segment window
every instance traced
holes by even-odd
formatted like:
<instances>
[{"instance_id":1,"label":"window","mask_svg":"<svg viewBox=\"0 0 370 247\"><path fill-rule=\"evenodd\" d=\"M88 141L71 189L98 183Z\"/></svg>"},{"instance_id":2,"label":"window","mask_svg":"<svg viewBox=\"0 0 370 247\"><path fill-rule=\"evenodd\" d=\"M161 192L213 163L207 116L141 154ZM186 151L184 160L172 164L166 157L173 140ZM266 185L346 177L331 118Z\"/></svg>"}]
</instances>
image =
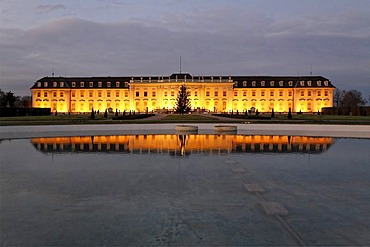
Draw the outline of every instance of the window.
<instances>
[{"instance_id":1,"label":"window","mask_svg":"<svg viewBox=\"0 0 370 247\"><path fill-rule=\"evenodd\" d=\"M279 91L279 97L283 97L283 91Z\"/></svg>"},{"instance_id":2,"label":"window","mask_svg":"<svg viewBox=\"0 0 370 247\"><path fill-rule=\"evenodd\" d=\"M102 91L98 91L98 96L99 98L102 97ZM90 97L92 97L91 95ZM91 93L92 93L92 92L91 91Z\"/></svg>"},{"instance_id":3,"label":"window","mask_svg":"<svg viewBox=\"0 0 370 247\"><path fill-rule=\"evenodd\" d=\"M53 92L53 97L57 97L57 92Z\"/></svg>"},{"instance_id":4,"label":"window","mask_svg":"<svg viewBox=\"0 0 370 247\"><path fill-rule=\"evenodd\" d=\"M289 98L290 97L292 97L292 92L290 90L288 93Z\"/></svg>"},{"instance_id":5,"label":"window","mask_svg":"<svg viewBox=\"0 0 370 247\"><path fill-rule=\"evenodd\" d=\"M245 91L243 91L243 97L246 97L247 96L247 92Z\"/></svg>"},{"instance_id":6,"label":"window","mask_svg":"<svg viewBox=\"0 0 370 247\"><path fill-rule=\"evenodd\" d=\"M237 81L234 81L234 86L237 87L238 83Z\"/></svg>"},{"instance_id":7,"label":"window","mask_svg":"<svg viewBox=\"0 0 370 247\"><path fill-rule=\"evenodd\" d=\"M93 96L93 91L89 91L89 97L92 98Z\"/></svg>"},{"instance_id":8,"label":"window","mask_svg":"<svg viewBox=\"0 0 370 247\"><path fill-rule=\"evenodd\" d=\"M300 86L304 86L304 81L300 81Z\"/></svg>"},{"instance_id":9,"label":"window","mask_svg":"<svg viewBox=\"0 0 370 247\"><path fill-rule=\"evenodd\" d=\"M171 97L174 97L175 94L174 91L171 91Z\"/></svg>"},{"instance_id":10,"label":"window","mask_svg":"<svg viewBox=\"0 0 370 247\"><path fill-rule=\"evenodd\" d=\"M307 85L310 86L311 86L312 82L313 81L307 81Z\"/></svg>"},{"instance_id":11,"label":"window","mask_svg":"<svg viewBox=\"0 0 370 247\"><path fill-rule=\"evenodd\" d=\"M198 95L198 91L195 91L194 94L195 97L199 96Z\"/></svg>"},{"instance_id":12,"label":"window","mask_svg":"<svg viewBox=\"0 0 370 247\"><path fill-rule=\"evenodd\" d=\"M247 81L243 81L243 87L246 87L247 85Z\"/></svg>"},{"instance_id":13,"label":"window","mask_svg":"<svg viewBox=\"0 0 370 247\"><path fill-rule=\"evenodd\" d=\"M270 91L270 97L273 97L274 95L274 91Z\"/></svg>"},{"instance_id":14,"label":"window","mask_svg":"<svg viewBox=\"0 0 370 247\"><path fill-rule=\"evenodd\" d=\"M328 81L324 81L324 85L327 86L328 86Z\"/></svg>"},{"instance_id":15,"label":"window","mask_svg":"<svg viewBox=\"0 0 370 247\"><path fill-rule=\"evenodd\" d=\"M128 87L129 85L127 81L125 83L125 87Z\"/></svg>"},{"instance_id":16,"label":"window","mask_svg":"<svg viewBox=\"0 0 370 247\"><path fill-rule=\"evenodd\" d=\"M144 97L147 97L148 94L145 90L144 95Z\"/></svg>"},{"instance_id":17,"label":"window","mask_svg":"<svg viewBox=\"0 0 370 247\"><path fill-rule=\"evenodd\" d=\"M156 97L156 92L154 91L152 91L152 97Z\"/></svg>"},{"instance_id":18,"label":"window","mask_svg":"<svg viewBox=\"0 0 370 247\"><path fill-rule=\"evenodd\" d=\"M81 82L80 85L82 87L84 87L84 82Z\"/></svg>"},{"instance_id":19,"label":"window","mask_svg":"<svg viewBox=\"0 0 370 247\"><path fill-rule=\"evenodd\" d=\"M116 83L116 87L120 87L120 82L118 80Z\"/></svg>"},{"instance_id":20,"label":"window","mask_svg":"<svg viewBox=\"0 0 370 247\"><path fill-rule=\"evenodd\" d=\"M289 81L288 84L289 86L293 86L293 81Z\"/></svg>"},{"instance_id":21,"label":"window","mask_svg":"<svg viewBox=\"0 0 370 247\"><path fill-rule=\"evenodd\" d=\"M321 97L319 96L321 96L321 91L317 91L317 96Z\"/></svg>"},{"instance_id":22,"label":"window","mask_svg":"<svg viewBox=\"0 0 370 247\"><path fill-rule=\"evenodd\" d=\"M48 87L48 82L44 82L44 87Z\"/></svg>"},{"instance_id":23,"label":"window","mask_svg":"<svg viewBox=\"0 0 370 247\"><path fill-rule=\"evenodd\" d=\"M64 82L60 82L60 87L64 87Z\"/></svg>"},{"instance_id":24,"label":"window","mask_svg":"<svg viewBox=\"0 0 370 247\"><path fill-rule=\"evenodd\" d=\"M107 97L110 98L111 96L111 92L109 91L107 91Z\"/></svg>"},{"instance_id":25,"label":"window","mask_svg":"<svg viewBox=\"0 0 370 247\"><path fill-rule=\"evenodd\" d=\"M44 97L48 97L48 93L46 92L44 92Z\"/></svg>"},{"instance_id":26,"label":"window","mask_svg":"<svg viewBox=\"0 0 370 247\"><path fill-rule=\"evenodd\" d=\"M273 87L274 85L274 81L270 81L270 86Z\"/></svg>"},{"instance_id":27,"label":"window","mask_svg":"<svg viewBox=\"0 0 370 247\"><path fill-rule=\"evenodd\" d=\"M84 91L81 91L80 93L80 97L83 98L84 96Z\"/></svg>"},{"instance_id":28,"label":"window","mask_svg":"<svg viewBox=\"0 0 370 247\"><path fill-rule=\"evenodd\" d=\"M89 86L92 87L93 87L93 82L89 82Z\"/></svg>"},{"instance_id":29,"label":"window","mask_svg":"<svg viewBox=\"0 0 370 247\"><path fill-rule=\"evenodd\" d=\"M308 91L308 95L306 95L310 97L312 93L310 92L312 91Z\"/></svg>"},{"instance_id":30,"label":"window","mask_svg":"<svg viewBox=\"0 0 370 247\"><path fill-rule=\"evenodd\" d=\"M321 81L317 81L317 86L321 86Z\"/></svg>"},{"instance_id":31,"label":"window","mask_svg":"<svg viewBox=\"0 0 370 247\"><path fill-rule=\"evenodd\" d=\"M37 91L39 92L36 92L37 97L41 97L41 92Z\"/></svg>"},{"instance_id":32,"label":"window","mask_svg":"<svg viewBox=\"0 0 370 247\"><path fill-rule=\"evenodd\" d=\"M234 91L234 97L237 97L238 96L238 92L236 91Z\"/></svg>"},{"instance_id":33,"label":"window","mask_svg":"<svg viewBox=\"0 0 370 247\"><path fill-rule=\"evenodd\" d=\"M223 91L223 97L226 97L227 96L227 92L225 91Z\"/></svg>"},{"instance_id":34,"label":"window","mask_svg":"<svg viewBox=\"0 0 370 247\"><path fill-rule=\"evenodd\" d=\"M218 91L215 91L214 94L215 97L218 97Z\"/></svg>"},{"instance_id":35,"label":"window","mask_svg":"<svg viewBox=\"0 0 370 247\"><path fill-rule=\"evenodd\" d=\"M111 87L111 82L108 81L107 83L107 87Z\"/></svg>"},{"instance_id":36,"label":"window","mask_svg":"<svg viewBox=\"0 0 370 247\"><path fill-rule=\"evenodd\" d=\"M53 87L57 87L57 82L53 82Z\"/></svg>"},{"instance_id":37,"label":"window","mask_svg":"<svg viewBox=\"0 0 370 247\"><path fill-rule=\"evenodd\" d=\"M128 95L128 91L125 91L124 97L125 96L127 99Z\"/></svg>"},{"instance_id":38,"label":"window","mask_svg":"<svg viewBox=\"0 0 370 247\"><path fill-rule=\"evenodd\" d=\"M210 92L208 91L206 91L206 97L209 97L210 96Z\"/></svg>"},{"instance_id":39,"label":"window","mask_svg":"<svg viewBox=\"0 0 370 247\"><path fill-rule=\"evenodd\" d=\"M252 81L252 86L255 87L256 85L256 81Z\"/></svg>"},{"instance_id":40,"label":"window","mask_svg":"<svg viewBox=\"0 0 370 247\"><path fill-rule=\"evenodd\" d=\"M256 92L254 91L252 91L252 97L255 97L256 96Z\"/></svg>"},{"instance_id":41,"label":"window","mask_svg":"<svg viewBox=\"0 0 370 247\"><path fill-rule=\"evenodd\" d=\"M98 83L98 87L102 87L102 82L100 80ZM90 87L92 87L91 85Z\"/></svg>"},{"instance_id":42,"label":"window","mask_svg":"<svg viewBox=\"0 0 370 247\"><path fill-rule=\"evenodd\" d=\"M328 91L324 91L324 96L328 97L326 96L328 96Z\"/></svg>"},{"instance_id":43,"label":"window","mask_svg":"<svg viewBox=\"0 0 370 247\"><path fill-rule=\"evenodd\" d=\"M72 87L76 87L76 82L72 82Z\"/></svg>"},{"instance_id":44,"label":"window","mask_svg":"<svg viewBox=\"0 0 370 247\"><path fill-rule=\"evenodd\" d=\"M137 90L136 95L137 98L138 96L139 98L140 94Z\"/></svg>"},{"instance_id":45,"label":"window","mask_svg":"<svg viewBox=\"0 0 370 247\"><path fill-rule=\"evenodd\" d=\"M304 96L304 91L302 91L304 90L300 91L300 96Z\"/></svg>"},{"instance_id":46,"label":"window","mask_svg":"<svg viewBox=\"0 0 370 247\"><path fill-rule=\"evenodd\" d=\"M119 91L115 91L115 97L118 98L120 97L120 92Z\"/></svg>"},{"instance_id":47,"label":"window","mask_svg":"<svg viewBox=\"0 0 370 247\"><path fill-rule=\"evenodd\" d=\"M164 97L167 97L168 94L166 90L164 93Z\"/></svg>"},{"instance_id":48,"label":"window","mask_svg":"<svg viewBox=\"0 0 370 247\"><path fill-rule=\"evenodd\" d=\"M37 85L37 87L41 87L41 82L38 82Z\"/></svg>"},{"instance_id":49,"label":"window","mask_svg":"<svg viewBox=\"0 0 370 247\"><path fill-rule=\"evenodd\" d=\"M261 91L261 97L264 97L265 95L265 91Z\"/></svg>"},{"instance_id":50,"label":"window","mask_svg":"<svg viewBox=\"0 0 370 247\"><path fill-rule=\"evenodd\" d=\"M72 97L75 97L75 92L74 91L71 93Z\"/></svg>"},{"instance_id":51,"label":"window","mask_svg":"<svg viewBox=\"0 0 370 247\"><path fill-rule=\"evenodd\" d=\"M265 81L261 81L261 86L265 86Z\"/></svg>"},{"instance_id":52,"label":"window","mask_svg":"<svg viewBox=\"0 0 370 247\"><path fill-rule=\"evenodd\" d=\"M279 81L279 86L282 87L283 85L283 81Z\"/></svg>"},{"instance_id":53,"label":"window","mask_svg":"<svg viewBox=\"0 0 370 247\"><path fill-rule=\"evenodd\" d=\"M64 97L64 92L60 92L60 97Z\"/></svg>"}]
</instances>

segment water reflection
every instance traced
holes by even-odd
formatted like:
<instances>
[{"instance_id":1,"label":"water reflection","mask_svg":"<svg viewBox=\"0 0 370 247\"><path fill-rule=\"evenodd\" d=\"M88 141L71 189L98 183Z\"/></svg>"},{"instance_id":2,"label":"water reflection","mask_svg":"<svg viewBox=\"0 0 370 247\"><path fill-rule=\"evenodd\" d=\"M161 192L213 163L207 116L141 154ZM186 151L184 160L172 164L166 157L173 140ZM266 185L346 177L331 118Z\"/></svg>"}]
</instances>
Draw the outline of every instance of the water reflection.
<instances>
[{"instance_id":1,"label":"water reflection","mask_svg":"<svg viewBox=\"0 0 370 247\"><path fill-rule=\"evenodd\" d=\"M334 143L333 138L327 137L287 136L247 135L169 135L132 135L110 136L86 136L68 137L34 138L30 141L38 151L49 153L58 152L118 152L136 154L159 154L166 153L172 155L184 156L192 154L214 154L237 153L290 153L294 152L303 153L320 153L325 151Z\"/></svg>"}]
</instances>

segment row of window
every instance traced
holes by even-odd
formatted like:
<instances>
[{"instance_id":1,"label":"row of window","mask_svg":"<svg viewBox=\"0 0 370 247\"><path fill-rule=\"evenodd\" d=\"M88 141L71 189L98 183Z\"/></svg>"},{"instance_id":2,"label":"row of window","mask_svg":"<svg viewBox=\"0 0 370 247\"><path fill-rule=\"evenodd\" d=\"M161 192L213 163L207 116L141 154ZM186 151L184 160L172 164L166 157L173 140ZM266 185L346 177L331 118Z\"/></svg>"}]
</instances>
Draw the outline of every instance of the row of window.
<instances>
[{"instance_id":1,"label":"row of window","mask_svg":"<svg viewBox=\"0 0 370 247\"><path fill-rule=\"evenodd\" d=\"M296 82L295 86L299 85L297 83L299 83L300 86L305 86L305 81L300 81L298 82ZM270 81L269 84L272 87L276 86L275 85L275 81ZM293 81L288 81L288 85L291 87L292 87L294 83ZM279 80L278 85L282 87L284 84L284 82ZM312 81L306 81L307 85L308 86L312 86ZM317 85L318 86L322 86L322 82L320 81L316 81ZM261 81L261 86L266 86L266 82L265 81ZM247 81L243 81L243 87L247 87ZM257 81L252 81L252 86L255 87L257 83L255 82ZM327 86L329 85L329 83L328 81L324 81L324 85ZM234 85L237 86L238 82L236 81L235 80Z\"/></svg>"},{"instance_id":2,"label":"row of window","mask_svg":"<svg viewBox=\"0 0 370 247\"><path fill-rule=\"evenodd\" d=\"M64 87L65 83L63 82L59 82L59 87ZM80 82L80 87L85 87L85 82L81 81L83 82ZM107 87L111 87L112 83L108 81L106 85ZM120 87L120 82L118 81L116 82L115 83L116 87ZM53 82L53 87L58 87L58 83L57 82ZM93 87L94 85L94 83L93 82L89 82L89 87ZM72 87L76 87L76 82L72 82L71 85ZM98 83L98 87L102 87L102 83L100 80ZM44 87L48 87L48 82L44 82ZM37 85L37 87L41 87L41 82L38 82ZM125 87L128 87L128 82L125 82Z\"/></svg>"}]
</instances>

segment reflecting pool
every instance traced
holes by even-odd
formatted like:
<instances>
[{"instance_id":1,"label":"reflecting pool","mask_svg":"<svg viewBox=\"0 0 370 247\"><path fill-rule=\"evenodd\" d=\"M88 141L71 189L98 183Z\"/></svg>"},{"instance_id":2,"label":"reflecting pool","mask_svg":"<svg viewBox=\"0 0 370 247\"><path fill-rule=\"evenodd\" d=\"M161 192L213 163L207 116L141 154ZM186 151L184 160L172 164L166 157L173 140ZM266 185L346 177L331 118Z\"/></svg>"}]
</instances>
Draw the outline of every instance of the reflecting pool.
<instances>
[{"instance_id":1,"label":"reflecting pool","mask_svg":"<svg viewBox=\"0 0 370 247\"><path fill-rule=\"evenodd\" d=\"M125 135L121 136L88 136L1 140L0 147L1 206L0 210L1 246L28 245L36 246L149 245L243 245L264 246L329 245L370 246L370 163L368 157L370 139L350 139L323 137L291 136L211 135Z\"/></svg>"}]
</instances>

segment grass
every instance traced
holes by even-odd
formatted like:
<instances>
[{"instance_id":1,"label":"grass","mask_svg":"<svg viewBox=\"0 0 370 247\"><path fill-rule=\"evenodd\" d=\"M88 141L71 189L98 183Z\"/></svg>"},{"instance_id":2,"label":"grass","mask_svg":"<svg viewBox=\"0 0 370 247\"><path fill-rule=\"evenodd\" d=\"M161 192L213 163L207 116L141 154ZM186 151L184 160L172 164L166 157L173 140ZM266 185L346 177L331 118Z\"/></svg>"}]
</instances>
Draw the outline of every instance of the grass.
<instances>
[{"instance_id":1,"label":"grass","mask_svg":"<svg viewBox=\"0 0 370 247\"><path fill-rule=\"evenodd\" d=\"M218 121L214 118L209 116L193 114L186 114L182 115L176 114L170 114L172 115L168 115L163 119L161 120L168 121L213 121L211 122Z\"/></svg>"},{"instance_id":2,"label":"grass","mask_svg":"<svg viewBox=\"0 0 370 247\"><path fill-rule=\"evenodd\" d=\"M211 123L236 122L247 121L253 123L272 123L297 124L301 123L306 124L339 124L370 125L370 116L347 116L327 115L305 114L298 115L294 114L292 120L287 120L287 114L275 114L275 118L269 119L272 114L260 114L261 118L259 119L243 119L244 115L230 115L227 117L234 118L227 121L220 120L210 115L187 114L181 115L175 114L171 114L160 120L154 120L148 119L124 121L118 120L112 120L113 115L108 116L108 118L104 118L103 114L96 115L95 119L90 119L90 114L81 114L75 115L59 114L57 116L53 115L45 116L4 117L0 118L0 126L34 125L58 125L81 124L141 124L164 123L177 123L181 122L190 123Z\"/></svg>"}]
</instances>

